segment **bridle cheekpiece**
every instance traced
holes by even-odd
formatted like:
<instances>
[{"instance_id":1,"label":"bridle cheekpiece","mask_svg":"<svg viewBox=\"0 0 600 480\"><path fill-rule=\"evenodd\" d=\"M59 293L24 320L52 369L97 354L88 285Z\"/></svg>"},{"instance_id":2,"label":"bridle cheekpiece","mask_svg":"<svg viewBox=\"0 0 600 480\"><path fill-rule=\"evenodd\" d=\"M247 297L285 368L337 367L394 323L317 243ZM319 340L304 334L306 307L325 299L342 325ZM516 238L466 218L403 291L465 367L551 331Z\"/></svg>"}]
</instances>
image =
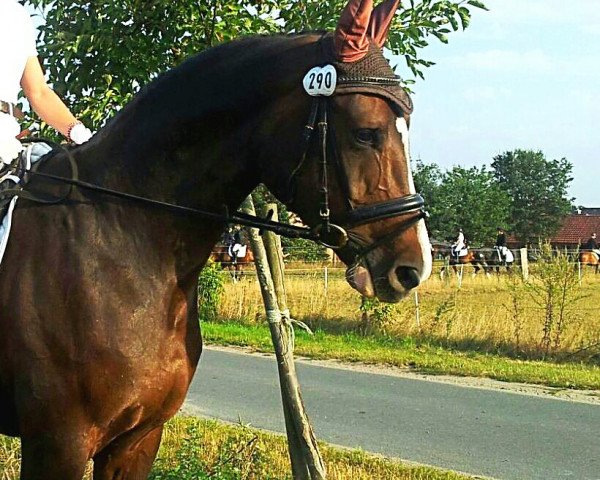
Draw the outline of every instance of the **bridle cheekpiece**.
<instances>
[{"instance_id":1,"label":"bridle cheekpiece","mask_svg":"<svg viewBox=\"0 0 600 480\"><path fill-rule=\"evenodd\" d=\"M391 102L397 115L404 111L412 111L412 102L401 86L401 79L393 73L380 51L376 50L384 61L391 74L371 75L358 72L351 72L347 75L340 75L335 65L331 63L309 69L303 80L304 91L313 98L309 116L303 132L304 150L300 163L292 173L291 181L305 161L310 142L318 131L318 139L320 178L320 205L319 210L320 224L313 229L317 241L329 248L340 249L351 241L358 257L362 257L377 247L392 240L420 220L426 218L425 205L422 196L415 193L373 204L356 207L346 197L347 211L338 218L336 223L331 222L329 203L328 174L329 165L328 152L333 152L335 166L340 174L340 184L347 183L343 168L336 154L334 134L328 135L332 128L328 121L328 117L330 97L337 94L352 93L372 93L382 97ZM374 242L367 242L349 231L353 227L385 219L412 214L410 218L402 222L391 232ZM358 65L362 60L353 65L355 71L365 66ZM373 64L373 59L367 54L365 62ZM375 63L381 64L380 58L375 58ZM344 184L347 193L350 188Z\"/></svg>"}]
</instances>

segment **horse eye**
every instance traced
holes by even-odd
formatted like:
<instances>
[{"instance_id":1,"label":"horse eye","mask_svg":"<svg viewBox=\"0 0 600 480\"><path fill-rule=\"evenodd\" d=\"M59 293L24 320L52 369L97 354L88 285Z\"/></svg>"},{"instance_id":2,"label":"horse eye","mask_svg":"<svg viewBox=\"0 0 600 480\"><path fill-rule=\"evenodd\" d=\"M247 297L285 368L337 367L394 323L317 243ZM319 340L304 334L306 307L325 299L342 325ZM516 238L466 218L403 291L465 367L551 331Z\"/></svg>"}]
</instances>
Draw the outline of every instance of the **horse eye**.
<instances>
[{"instance_id":1,"label":"horse eye","mask_svg":"<svg viewBox=\"0 0 600 480\"><path fill-rule=\"evenodd\" d=\"M355 131L355 138L360 144L375 145L377 137L377 133L375 129L360 129Z\"/></svg>"}]
</instances>

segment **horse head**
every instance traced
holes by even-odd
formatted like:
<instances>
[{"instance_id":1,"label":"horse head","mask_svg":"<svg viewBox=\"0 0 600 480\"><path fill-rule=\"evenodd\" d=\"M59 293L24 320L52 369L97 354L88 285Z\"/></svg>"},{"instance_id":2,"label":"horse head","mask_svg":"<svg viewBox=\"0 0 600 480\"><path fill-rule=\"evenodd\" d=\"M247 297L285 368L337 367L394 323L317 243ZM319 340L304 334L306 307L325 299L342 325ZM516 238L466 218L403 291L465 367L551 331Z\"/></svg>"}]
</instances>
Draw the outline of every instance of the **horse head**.
<instances>
[{"instance_id":1,"label":"horse head","mask_svg":"<svg viewBox=\"0 0 600 480\"><path fill-rule=\"evenodd\" d=\"M311 45L304 79L292 76L295 87L291 89L285 109L278 105L269 111L262 132L266 138L286 139L274 146L263 145L260 151L269 158L270 169L264 173L263 182L310 226L336 234L347 234L348 242L324 241L338 246L337 255L348 265L347 280L361 294L390 302L398 301L431 275L431 249L424 221L423 199L415 192L410 166L408 132L412 103L381 51L399 1L387 1L374 8L372 1L351 0L342 13L335 33L322 35Z\"/></svg>"},{"instance_id":2,"label":"horse head","mask_svg":"<svg viewBox=\"0 0 600 480\"><path fill-rule=\"evenodd\" d=\"M321 241L336 248L339 257L348 265L347 279L360 293L394 303L431 275L431 251L425 224L424 200L416 193L410 169L408 131L413 104L381 51L399 1L387 0L374 8L372 0L348 0L335 32L268 37L253 36L220 45L195 56L150 84L87 144L74 152L82 178L94 178L111 188L208 211L234 211L246 195L261 182L303 219ZM187 248L184 258L206 259L223 226L217 222L192 223L166 219L161 224L165 249L183 243ZM182 265L182 272L192 278L197 265ZM152 224L142 219L134 229L141 230ZM191 241L202 237L206 242Z\"/></svg>"}]
</instances>

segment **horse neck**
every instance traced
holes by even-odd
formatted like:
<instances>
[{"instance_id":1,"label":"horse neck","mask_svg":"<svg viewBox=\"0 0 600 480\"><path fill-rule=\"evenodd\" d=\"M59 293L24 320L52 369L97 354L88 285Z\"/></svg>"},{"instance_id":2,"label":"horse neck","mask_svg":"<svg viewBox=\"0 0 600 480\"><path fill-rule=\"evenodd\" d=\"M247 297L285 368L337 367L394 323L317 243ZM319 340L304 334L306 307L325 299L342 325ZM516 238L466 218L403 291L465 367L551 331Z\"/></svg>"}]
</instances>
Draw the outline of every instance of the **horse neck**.
<instances>
[{"instance_id":1,"label":"horse neck","mask_svg":"<svg viewBox=\"0 0 600 480\"><path fill-rule=\"evenodd\" d=\"M78 158L83 176L99 180L104 185L160 200L201 208L236 209L243 199L259 182L261 177L255 162L257 155L252 146L262 143L255 138L264 112L290 91L290 72L294 75L293 86L298 87L306 67L314 61L314 56L307 52L317 35L299 37L257 38L222 46L193 58L164 75L144 89L109 125L99 132L89 145ZM281 85L273 85L273 79L281 78ZM242 59L237 61L229 59L237 56ZM243 53L256 50L256 54Z\"/></svg>"},{"instance_id":2,"label":"horse neck","mask_svg":"<svg viewBox=\"0 0 600 480\"><path fill-rule=\"evenodd\" d=\"M109 188L153 199L214 212L235 211L241 202L260 181L261 175L254 159L258 156L253 145L264 144L268 139L255 139L264 113L301 83L301 77L315 57L308 52L311 41L306 39L286 49L277 45L264 49L263 59L255 55L237 65L226 55L209 54L175 69L147 87L87 144L74 151L80 170L80 179ZM209 253L223 227L222 223L200 221L193 226L190 221L172 221L168 226L169 243L165 243L165 250L179 243L182 236L189 240L186 244L196 243L195 253L202 263ZM136 227L152 236L160 227L142 217ZM265 93L265 76L282 79L282 85L273 86ZM242 43L238 48L228 47L225 53L237 52L243 58ZM306 58L302 59L289 58L291 52ZM261 49L261 41L257 39L257 49ZM192 72L198 75L191 79ZM128 213L118 213L123 217Z\"/></svg>"}]
</instances>

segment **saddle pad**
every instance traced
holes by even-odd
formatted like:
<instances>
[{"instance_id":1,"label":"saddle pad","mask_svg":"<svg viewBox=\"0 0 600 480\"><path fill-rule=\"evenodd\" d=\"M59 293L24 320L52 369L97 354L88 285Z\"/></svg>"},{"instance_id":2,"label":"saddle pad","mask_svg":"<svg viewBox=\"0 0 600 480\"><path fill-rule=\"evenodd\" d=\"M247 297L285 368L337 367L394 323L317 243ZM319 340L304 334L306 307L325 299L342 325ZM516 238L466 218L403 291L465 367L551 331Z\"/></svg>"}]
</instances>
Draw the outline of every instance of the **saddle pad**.
<instances>
[{"instance_id":1,"label":"saddle pad","mask_svg":"<svg viewBox=\"0 0 600 480\"><path fill-rule=\"evenodd\" d=\"M229 247L228 252L229 256L233 258L235 257L240 258L242 258L246 256L247 250L247 245L236 244L234 245Z\"/></svg>"},{"instance_id":2,"label":"saddle pad","mask_svg":"<svg viewBox=\"0 0 600 480\"><path fill-rule=\"evenodd\" d=\"M0 215L3 215L0 225L0 263L1 263L5 252L8 241L12 223L12 215L18 199L18 195L14 195L10 200L7 207ZM42 143L34 143L27 146L21 154L21 158L26 169L30 169L32 165L53 149L49 145ZM0 179L0 185L5 186L10 189L17 187L21 184L21 178L13 173L13 169L9 168Z\"/></svg>"}]
</instances>

